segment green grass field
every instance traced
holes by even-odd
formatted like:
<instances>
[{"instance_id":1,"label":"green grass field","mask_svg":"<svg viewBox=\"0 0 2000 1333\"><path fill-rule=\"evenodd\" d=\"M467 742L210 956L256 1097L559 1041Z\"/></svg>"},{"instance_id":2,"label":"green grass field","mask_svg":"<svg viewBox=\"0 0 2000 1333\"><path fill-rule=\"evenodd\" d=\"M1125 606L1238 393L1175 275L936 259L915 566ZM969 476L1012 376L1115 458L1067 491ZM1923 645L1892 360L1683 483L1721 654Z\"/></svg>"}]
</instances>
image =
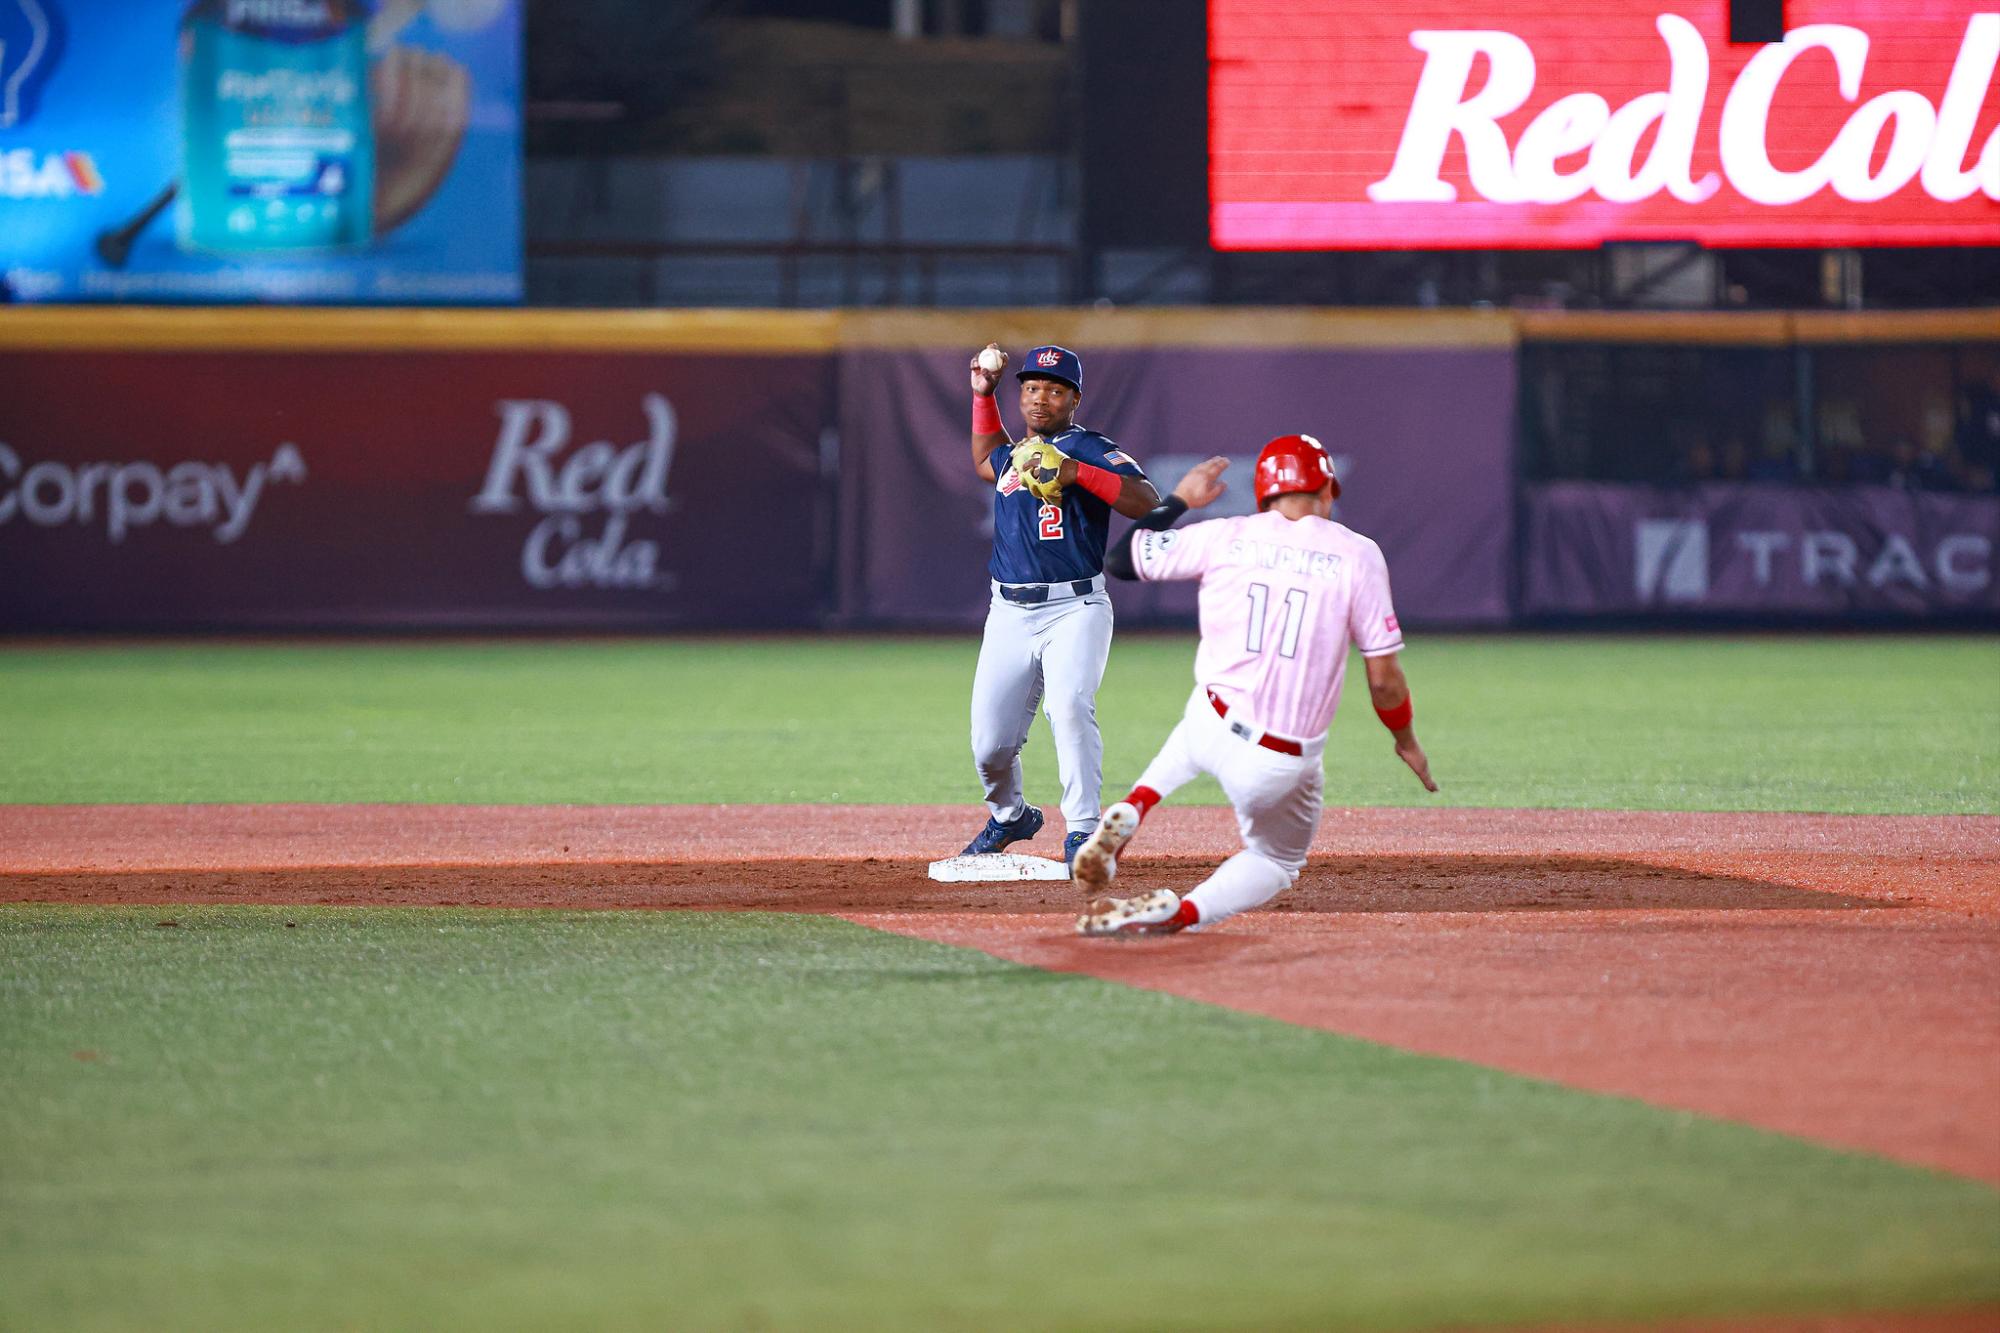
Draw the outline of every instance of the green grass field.
<instances>
[{"instance_id":1,"label":"green grass field","mask_svg":"<svg viewBox=\"0 0 2000 1333\"><path fill-rule=\"evenodd\" d=\"M2000 1305L2000 1190L1758 1131L812 917L743 914L0 906L0 1328L1425 1328ZM620 802L977 802L965 742L970 639L0 646L0 803L165 801ZM1419 638L1406 660L1444 800L1465 805L1971 813L2000 811L2000 639ZM1189 685L1189 640L1123 636L1100 700L1110 784L1137 772L1175 717ZM1327 760L1331 804L1423 802L1358 697L1337 724ZM1052 752L1038 723L1030 791L1054 795Z\"/></svg>"},{"instance_id":2,"label":"green grass field","mask_svg":"<svg viewBox=\"0 0 2000 1333\"><path fill-rule=\"evenodd\" d=\"M0 915L1 1060L12 1075L0 1084L0 1327L778 1327L1387 1328L1778 1310L1918 1307L2000 1299L2000 1196L1988 1188L1743 1128L1382 1048L1087 978L1043 973L830 920L756 915L224 909L123 910L17 908Z\"/></svg>"},{"instance_id":3,"label":"green grass field","mask_svg":"<svg viewBox=\"0 0 2000 1333\"><path fill-rule=\"evenodd\" d=\"M748 641L642 640L560 643L80 646L0 649L0 803L306 801L523 803L978 802L966 737L974 638L786 638ZM1650 638L1416 637L1405 659L1441 794L1428 799L1393 756L1359 689L1345 703L1327 752L1328 803L1857 812L2000 812L2000 638ZM1108 786L1135 778L1175 720L1191 685L1192 637L1124 635L1116 640L1100 703ZM1044 719L1027 751L1032 795L1057 789ZM1212 785L1183 799L1220 800Z\"/></svg>"}]
</instances>

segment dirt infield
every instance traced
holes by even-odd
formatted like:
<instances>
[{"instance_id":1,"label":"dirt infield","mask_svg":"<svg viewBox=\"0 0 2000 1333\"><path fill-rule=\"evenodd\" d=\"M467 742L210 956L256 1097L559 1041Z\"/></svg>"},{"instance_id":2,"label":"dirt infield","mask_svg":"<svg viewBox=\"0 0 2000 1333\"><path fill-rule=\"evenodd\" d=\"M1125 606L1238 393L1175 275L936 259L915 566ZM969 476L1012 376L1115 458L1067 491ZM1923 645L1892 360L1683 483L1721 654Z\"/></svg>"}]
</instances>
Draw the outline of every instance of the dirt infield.
<instances>
[{"instance_id":1,"label":"dirt infield","mask_svg":"<svg viewBox=\"0 0 2000 1333\"><path fill-rule=\"evenodd\" d=\"M1081 941L1066 932L1076 902L1064 882L944 886L927 880L925 862L951 853L979 815L961 807L0 806L0 901L698 908L821 912L1046 968L1087 974L1680 1109L1717 1115L2000 1183L2000 819L1503 811L1329 810L1304 878L1273 907L1210 933L1153 941ZM1188 888L1236 844L1227 810L1169 808L1147 824L1121 879ZM1061 845L1053 826L1036 846Z\"/></svg>"}]
</instances>

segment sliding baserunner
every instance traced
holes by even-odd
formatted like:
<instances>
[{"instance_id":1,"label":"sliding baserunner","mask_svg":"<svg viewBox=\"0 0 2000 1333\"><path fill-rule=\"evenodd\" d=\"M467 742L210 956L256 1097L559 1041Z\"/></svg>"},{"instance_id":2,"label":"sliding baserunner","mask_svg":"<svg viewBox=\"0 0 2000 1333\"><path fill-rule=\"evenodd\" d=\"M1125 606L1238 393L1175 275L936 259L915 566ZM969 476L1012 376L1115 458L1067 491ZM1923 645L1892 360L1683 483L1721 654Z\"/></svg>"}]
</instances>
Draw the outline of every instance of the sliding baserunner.
<instances>
[{"instance_id":1,"label":"sliding baserunner","mask_svg":"<svg viewBox=\"0 0 2000 1333\"><path fill-rule=\"evenodd\" d=\"M1271 440L1258 456L1253 477L1259 513L1168 530L1184 512L1204 507L1223 494L1225 459L1214 458L1188 471L1165 502L1124 534L1105 560L1106 572L1123 580L1199 579L1200 642L1195 663L1196 686L1178 725L1127 796L1104 811L1098 828L1076 853L1073 876L1095 899L1076 925L1081 934L1165 933L1214 923L1262 905L1295 882L1306 861L1322 808L1322 748L1340 696L1350 642L1363 654L1374 711L1394 737L1395 751L1429 791L1438 790L1413 728L1411 695L1397 656L1404 644L1391 602L1386 564L1376 542L1329 518L1340 488L1329 456L1312 436L1290 435ZM1117 870L1117 857L1156 803L1203 772L1216 776L1236 813L1244 847L1184 898L1163 888L1127 898L1104 896Z\"/></svg>"}]
</instances>

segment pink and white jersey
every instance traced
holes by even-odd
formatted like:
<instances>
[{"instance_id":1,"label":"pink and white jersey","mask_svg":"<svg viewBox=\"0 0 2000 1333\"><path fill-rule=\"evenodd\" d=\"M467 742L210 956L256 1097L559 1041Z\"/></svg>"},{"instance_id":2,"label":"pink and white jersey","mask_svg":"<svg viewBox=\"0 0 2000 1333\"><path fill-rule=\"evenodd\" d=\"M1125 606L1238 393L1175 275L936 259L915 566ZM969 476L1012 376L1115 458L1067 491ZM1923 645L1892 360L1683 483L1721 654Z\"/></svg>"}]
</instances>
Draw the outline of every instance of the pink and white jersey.
<instances>
[{"instance_id":1,"label":"pink and white jersey","mask_svg":"<svg viewBox=\"0 0 2000 1333\"><path fill-rule=\"evenodd\" d=\"M1304 741L1325 735L1338 705L1350 641L1369 658L1398 651L1404 644L1392 605L1386 564L1376 542L1336 522L1312 516L1292 520L1273 510L1254 515L1204 521L1176 530L1140 532L1132 546L1137 573L1146 581L1198 578L1201 637L1195 664L1196 682L1215 691L1236 715L1269 732Z\"/></svg>"}]
</instances>

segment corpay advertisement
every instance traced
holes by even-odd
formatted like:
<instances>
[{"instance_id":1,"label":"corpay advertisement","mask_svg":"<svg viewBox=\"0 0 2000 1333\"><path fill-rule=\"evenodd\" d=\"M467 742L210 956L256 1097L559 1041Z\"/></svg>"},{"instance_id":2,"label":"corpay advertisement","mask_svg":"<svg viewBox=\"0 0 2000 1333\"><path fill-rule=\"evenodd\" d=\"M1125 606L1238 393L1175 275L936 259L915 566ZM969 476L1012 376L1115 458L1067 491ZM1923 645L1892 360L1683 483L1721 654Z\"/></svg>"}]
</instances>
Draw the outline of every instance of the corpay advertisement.
<instances>
[{"instance_id":1,"label":"corpay advertisement","mask_svg":"<svg viewBox=\"0 0 2000 1333\"><path fill-rule=\"evenodd\" d=\"M513 303L521 299L521 0L0 0L0 298L29 302Z\"/></svg>"}]
</instances>

